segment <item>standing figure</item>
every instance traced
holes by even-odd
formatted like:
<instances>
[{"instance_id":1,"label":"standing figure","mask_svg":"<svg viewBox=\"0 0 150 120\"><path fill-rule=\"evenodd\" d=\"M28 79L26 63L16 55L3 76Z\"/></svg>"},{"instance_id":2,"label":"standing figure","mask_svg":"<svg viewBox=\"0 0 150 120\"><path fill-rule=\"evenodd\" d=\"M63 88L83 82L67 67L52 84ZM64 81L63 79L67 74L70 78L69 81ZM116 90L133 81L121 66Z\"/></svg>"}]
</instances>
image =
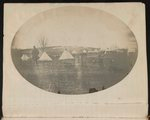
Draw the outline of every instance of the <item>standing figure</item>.
<instances>
[{"instance_id":1,"label":"standing figure","mask_svg":"<svg viewBox=\"0 0 150 120\"><path fill-rule=\"evenodd\" d=\"M39 57L39 55L38 57L39 53L38 49L34 46L33 47L32 54L32 58L35 64L37 64L37 61Z\"/></svg>"}]
</instances>

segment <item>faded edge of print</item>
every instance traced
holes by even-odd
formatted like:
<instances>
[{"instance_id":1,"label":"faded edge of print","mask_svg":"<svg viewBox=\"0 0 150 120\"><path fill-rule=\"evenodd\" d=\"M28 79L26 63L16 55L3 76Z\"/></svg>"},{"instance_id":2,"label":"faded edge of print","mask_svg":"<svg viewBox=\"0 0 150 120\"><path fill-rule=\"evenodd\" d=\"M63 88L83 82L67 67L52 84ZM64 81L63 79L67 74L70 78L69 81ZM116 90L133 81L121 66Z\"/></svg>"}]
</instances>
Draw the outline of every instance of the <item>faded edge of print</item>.
<instances>
[{"instance_id":1,"label":"faded edge of print","mask_svg":"<svg viewBox=\"0 0 150 120\"><path fill-rule=\"evenodd\" d=\"M134 35L130 29L120 20L116 17L103 11L87 7L67 6L65 7L61 7L49 10L39 14L33 17L22 26L18 31L14 37L12 44L11 53L13 62L19 73L28 81L34 85L44 90L60 94L86 94L95 92L103 90L108 88L116 84L122 80L126 77L133 67L137 58L138 53L138 49L136 40Z\"/></svg>"}]
</instances>

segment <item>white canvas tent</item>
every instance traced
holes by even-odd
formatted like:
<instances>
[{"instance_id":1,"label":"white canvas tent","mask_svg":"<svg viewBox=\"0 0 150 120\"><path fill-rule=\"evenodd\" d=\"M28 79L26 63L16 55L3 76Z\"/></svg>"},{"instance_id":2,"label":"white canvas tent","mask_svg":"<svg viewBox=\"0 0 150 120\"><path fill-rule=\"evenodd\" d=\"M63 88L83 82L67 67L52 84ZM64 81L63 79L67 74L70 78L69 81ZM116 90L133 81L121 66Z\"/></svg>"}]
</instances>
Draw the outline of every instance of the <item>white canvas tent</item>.
<instances>
[{"instance_id":1,"label":"white canvas tent","mask_svg":"<svg viewBox=\"0 0 150 120\"><path fill-rule=\"evenodd\" d=\"M72 53L73 54L77 54L77 51L73 50Z\"/></svg>"},{"instance_id":2,"label":"white canvas tent","mask_svg":"<svg viewBox=\"0 0 150 120\"><path fill-rule=\"evenodd\" d=\"M74 59L74 58L68 51L64 50L64 51L60 57L59 60L65 60L70 59Z\"/></svg>"},{"instance_id":3,"label":"white canvas tent","mask_svg":"<svg viewBox=\"0 0 150 120\"><path fill-rule=\"evenodd\" d=\"M43 53L39 59L39 61L52 61L52 59L48 56L46 52L43 52Z\"/></svg>"},{"instance_id":4,"label":"white canvas tent","mask_svg":"<svg viewBox=\"0 0 150 120\"><path fill-rule=\"evenodd\" d=\"M87 53L87 51L85 50L83 50L83 53Z\"/></svg>"},{"instance_id":5,"label":"white canvas tent","mask_svg":"<svg viewBox=\"0 0 150 120\"><path fill-rule=\"evenodd\" d=\"M29 58L27 55L23 54L21 58L23 61L27 61Z\"/></svg>"}]
</instances>

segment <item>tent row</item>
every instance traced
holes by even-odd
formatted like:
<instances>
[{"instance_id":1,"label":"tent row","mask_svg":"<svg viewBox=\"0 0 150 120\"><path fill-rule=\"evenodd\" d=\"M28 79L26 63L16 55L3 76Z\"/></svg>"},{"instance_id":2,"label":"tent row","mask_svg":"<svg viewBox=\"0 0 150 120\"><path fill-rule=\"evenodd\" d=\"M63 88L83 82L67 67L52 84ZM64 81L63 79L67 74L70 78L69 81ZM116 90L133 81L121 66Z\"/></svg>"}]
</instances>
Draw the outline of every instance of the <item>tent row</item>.
<instances>
[{"instance_id":1,"label":"tent row","mask_svg":"<svg viewBox=\"0 0 150 120\"><path fill-rule=\"evenodd\" d=\"M64 51L60 57L59 60L73 59L75 58L67 51L65 49ZM49 56L48 55L46 52L43 52L43 53L38 60L39 61L52 61L52 58ZM21 58L23 61L26 61L30 59L31 58L26 55L24 53Z\"/></svg>"},{"instance_id":2,"label":"tent row","mask_svg":"<svg viewBox=\"0 0 150 120\"><path fill-rule=\"evenodd\" d=\"M75 58L71 55L74 54L74 55L77 54L79 53L75 50L72 51L72 54L70 53L66 50L64 50L64 51L60 57L59 60L73 59ZM49 55L45 52L42 53L40 50L39 57L38 61L52 61L52 58L48 56ZM23 61L26 61L30 59L32 57L29 57L25 54L23 54L21 58ZM88 53L86 52L93 53L98 52L98 50L96 49L93 51L89 51L83 50L82 53Z\"/></svg>"}]
</instances>

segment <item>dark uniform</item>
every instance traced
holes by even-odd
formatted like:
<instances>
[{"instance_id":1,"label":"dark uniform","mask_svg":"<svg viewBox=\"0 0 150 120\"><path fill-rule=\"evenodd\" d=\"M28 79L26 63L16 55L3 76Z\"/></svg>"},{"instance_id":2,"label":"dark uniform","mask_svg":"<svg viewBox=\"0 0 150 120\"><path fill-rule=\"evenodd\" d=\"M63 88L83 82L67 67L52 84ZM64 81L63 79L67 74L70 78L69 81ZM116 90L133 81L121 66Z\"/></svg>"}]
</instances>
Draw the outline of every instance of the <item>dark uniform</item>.
<instances>
[{"instance_id":1,"label":"dark uniform","mask_svg":"<svg viewBox=\"0 0 150 120\"><path fill-rule=\"evenodd\" d=\"M39 53L38 49L34 46L32 52L32 57L33 61L37 64L37 61L39 57L39 55L38 57Z\"/></svg>"}]
</instances>

